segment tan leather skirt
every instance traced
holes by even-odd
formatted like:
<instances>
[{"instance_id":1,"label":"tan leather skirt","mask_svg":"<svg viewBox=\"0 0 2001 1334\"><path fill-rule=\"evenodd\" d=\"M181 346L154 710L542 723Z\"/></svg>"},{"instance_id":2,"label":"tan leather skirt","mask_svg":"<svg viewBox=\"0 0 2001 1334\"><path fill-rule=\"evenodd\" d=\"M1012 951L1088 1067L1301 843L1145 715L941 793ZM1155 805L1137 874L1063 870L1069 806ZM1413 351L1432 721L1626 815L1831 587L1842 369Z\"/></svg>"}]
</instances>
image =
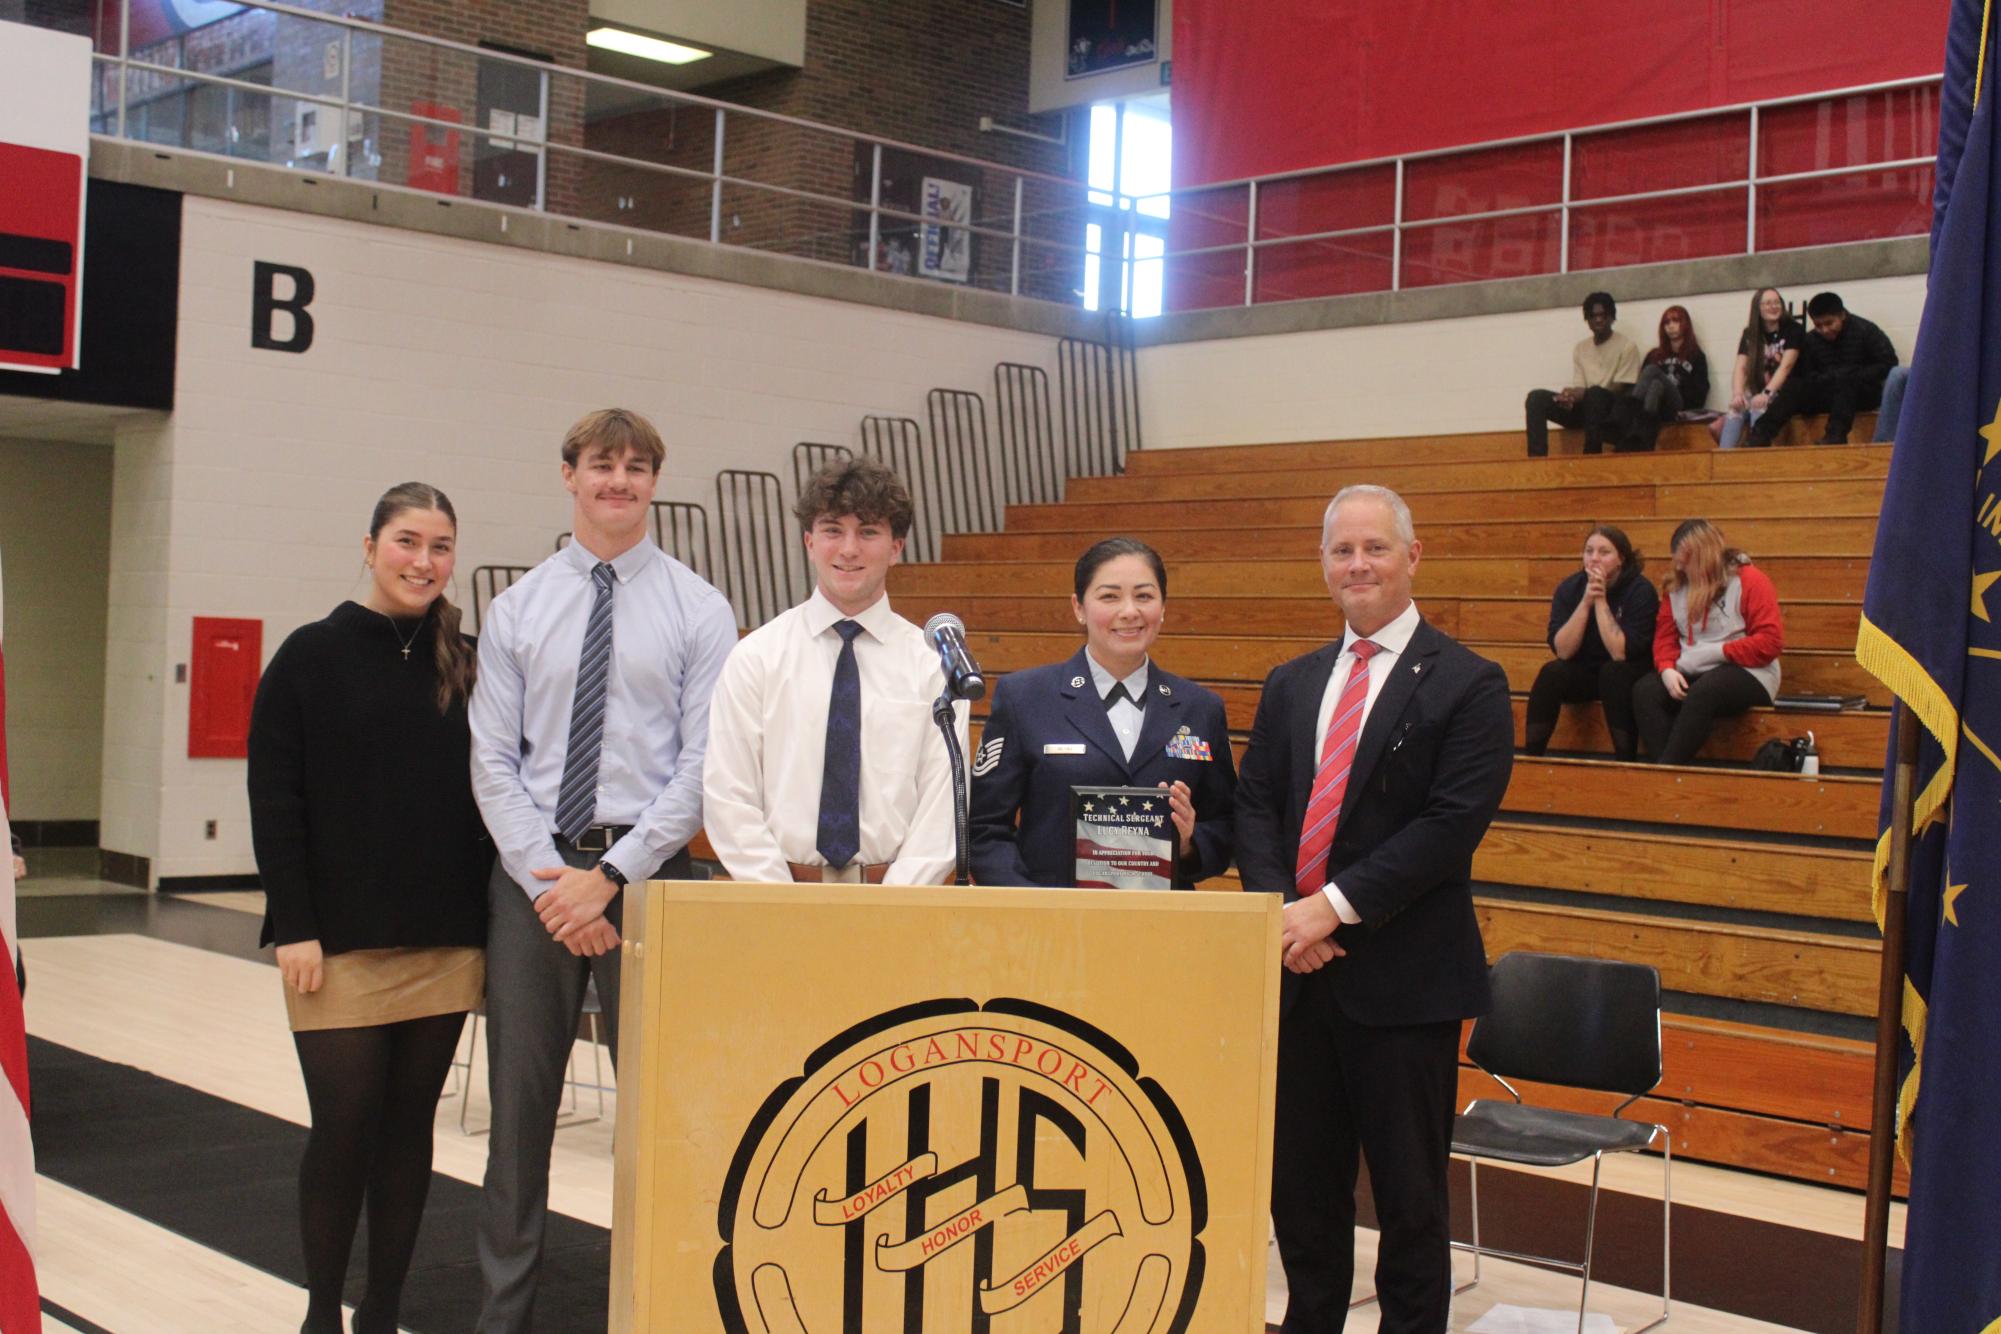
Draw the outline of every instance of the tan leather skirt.
<instances>
[{"instance_id":1,"label":"tan leather skirt","mask_svg":"<svg viewBox=\"0 0 2001 1334\"><path fill-rule=\"evenodd\" d=\"M320 990L304 996L288 985L283 987L288 1017L292 1031L374 1026L475 1009L484 995L484 952L477 947L429 947L362 950L327 956L323 962L323 980Z\"/></svg>"}]
</instances>

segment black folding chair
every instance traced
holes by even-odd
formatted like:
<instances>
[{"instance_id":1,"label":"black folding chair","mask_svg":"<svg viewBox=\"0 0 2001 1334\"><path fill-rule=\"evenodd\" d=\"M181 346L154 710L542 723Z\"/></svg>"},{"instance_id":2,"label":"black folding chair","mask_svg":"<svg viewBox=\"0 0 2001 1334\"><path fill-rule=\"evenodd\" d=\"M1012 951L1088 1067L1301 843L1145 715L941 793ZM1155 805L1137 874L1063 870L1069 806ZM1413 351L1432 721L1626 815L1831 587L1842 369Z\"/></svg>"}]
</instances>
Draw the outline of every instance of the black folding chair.
<instances>
[{"instance_id":1,"label":"black folding chair","mask_svg":"<svg viewBox=\"0 0 2001 1334\"><path fill-rule=\"evenodd\" d=\"M1637 1334L1665 1322L1670 1316L1671 1143L1667 1126L1622 1119L1627 1108L1657 1087L1662 1077L1659 974L1652 966L1518 951L1503 956L1492 966L1493 1008L1476 1022L1466 1048L1469 1059L1506 1089L1513 1100L1475 1099L1455 1120L1452 1149L1470 1159L1473 1242L1453 1244L1474 1254L1474 1283L1478 1283L1480 1256L1489 1255L1580 1273L1579 1330L1583 1329L1590 1280L1602 1159L1606 1154L1645 1150L1658 1140L1663 1151L1663 1266L1661 1315L1631 1332ZM1482 1158L1536 1167L1558 1167L1593 1160L1582 1264L1481 1246L1477 1166ZM1584 1114L1524 1103L1510 1079L1628 1095L1609 1115Z\"/></svg>"}]
</instances>

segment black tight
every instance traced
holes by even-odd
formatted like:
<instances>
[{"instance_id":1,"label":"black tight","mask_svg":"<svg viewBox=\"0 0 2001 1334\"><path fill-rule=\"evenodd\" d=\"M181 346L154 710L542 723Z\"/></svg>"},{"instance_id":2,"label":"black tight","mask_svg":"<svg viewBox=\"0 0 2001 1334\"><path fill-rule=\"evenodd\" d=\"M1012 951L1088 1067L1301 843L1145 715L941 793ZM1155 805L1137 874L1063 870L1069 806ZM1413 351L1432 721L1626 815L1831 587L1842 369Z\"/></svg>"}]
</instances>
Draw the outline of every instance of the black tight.
<instances>
[{"instance_id":1,"label":"black tight","mask_svg":"<svg viewBox=\"0 0 2001 1334\"><path fill-rule=\"evenodd\" d=\"M411 1259L429 1185L435 1108L463 1026L463 1012L374 1026L294 1033L311 1108L311 1127L300 1171L300 1217L310 1300L303 1334L340 1334L342 1292L358 1219L365 1198L368 1214L367 1290L354 1322L356 1334L394 1333L401 1290Z\"/></svg>"},{"instance_id":2,"label":"black tight","mask_svg":"<svg viewBox=\"0 0 2001 1334\"><path fill-rule=\"evenodd\" d=\"M1562 703L1600 700L1616 759L1633 760L1636 753L1636 730L1632 702L1633 685L1647 671L1643 664L1622 660L1583 664L1574 659L1553 659L1542 667L1531 689L1526 708L1523 752L1536 757L1545 753L1558 722Z\"/></svg>"},{"instance_id":3,"label":"black tight","mask_svg":"<svg viewBox=\"0 0 2001 1334\"><path fill-rule=\"evenodd\" d=\"M1689 764L1706 741L1717 721L1772 702L1763 684L1742 666L1726 663L1691 679L1684 700L1672 700L1660 675L1654 672L1641 679L1633 690L1633 707L1642 743L1649 757L1662 764Z\"/></svg>"}]
</instances>

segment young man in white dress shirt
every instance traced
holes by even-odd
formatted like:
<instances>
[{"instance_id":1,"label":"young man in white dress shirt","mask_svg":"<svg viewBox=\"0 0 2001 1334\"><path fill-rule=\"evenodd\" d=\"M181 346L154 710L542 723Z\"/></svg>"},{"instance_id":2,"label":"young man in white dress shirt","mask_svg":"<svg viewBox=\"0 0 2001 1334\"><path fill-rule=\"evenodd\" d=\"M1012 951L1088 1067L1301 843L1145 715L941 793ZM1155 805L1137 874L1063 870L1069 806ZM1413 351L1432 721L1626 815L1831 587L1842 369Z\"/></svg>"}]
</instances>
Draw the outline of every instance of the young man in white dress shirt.
<instances>
[{"instance_id":1,"label":"young man in white dress shirt","mask_svg":"<svg viewBox=\"0 0 2001 1334\"><path fill-rule=\"evenodd\" d=\"M586 415L563 439L562 477L573 498L573 542L542 562L490 604L479 630L479 679L469 706L474 794L499 853L489 888L487 1031L493 1121L477 1242L486 1293L478 1328L484 1334L530 1329L546 1219L550 1152L569 1054L588 980L594 977L614 1054L617 1049L621 892L625 883L689 875L686 844L701 827L701 776L711 691L737 635L729 601L650 540L650 507L665 449L655 429L638 414L608 408Z\"/></svg>"},{"instance_id":2,"label":"young man in white dress shirt","mask_svg":"<svg viewBox=\"0 0 2001 1334\"><path fill-rule=\"evenodd\" d=\"M949 884L956 861L950 759L930 709L945 684L939 656L918 627L892 612L884 587L888 571L899 559L914 513L908 490L886 465L871 457L832 463L809 480L794 511L817 579L813 595L743 639L727 661L713 697L703 784L706 834L732 880ZM968 724L961 704L955 719L962 753Z\"/></svg>"}]
</instances>

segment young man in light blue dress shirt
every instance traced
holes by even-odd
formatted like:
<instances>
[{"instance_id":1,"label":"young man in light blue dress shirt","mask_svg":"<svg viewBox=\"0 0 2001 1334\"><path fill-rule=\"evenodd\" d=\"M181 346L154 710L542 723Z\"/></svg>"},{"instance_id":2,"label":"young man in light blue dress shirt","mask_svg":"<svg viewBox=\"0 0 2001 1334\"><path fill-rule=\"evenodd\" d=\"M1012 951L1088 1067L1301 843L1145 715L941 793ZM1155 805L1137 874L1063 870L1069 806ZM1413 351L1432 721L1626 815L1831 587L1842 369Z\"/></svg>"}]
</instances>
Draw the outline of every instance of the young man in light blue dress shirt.
<instances>
[{"instance_id":1,"label":"young man in light blue dress shirt","mask_svg":"<svg viewBox=\"0 0 2001 1334\"><path fill-rule=\"evenodd\" d=\"M470 705L473 789L499 853L489 890L487 1031L493 1121L477 1245L487 1294L477 1329L490 1334L530 1329L547 1209L549 1157L568 1059L588 981L594 977L614 1053L617 1048L621 891L628 882L688 876L687 843L702 827L702 767L711 693L737 635L728 599L650 540L650 508L665 448L653 427L637 414L610 408L588 414L564 437L561 474L574 499L572 540L493 601L480 628L478 682Z\"/></svg>"}]
</instances>

